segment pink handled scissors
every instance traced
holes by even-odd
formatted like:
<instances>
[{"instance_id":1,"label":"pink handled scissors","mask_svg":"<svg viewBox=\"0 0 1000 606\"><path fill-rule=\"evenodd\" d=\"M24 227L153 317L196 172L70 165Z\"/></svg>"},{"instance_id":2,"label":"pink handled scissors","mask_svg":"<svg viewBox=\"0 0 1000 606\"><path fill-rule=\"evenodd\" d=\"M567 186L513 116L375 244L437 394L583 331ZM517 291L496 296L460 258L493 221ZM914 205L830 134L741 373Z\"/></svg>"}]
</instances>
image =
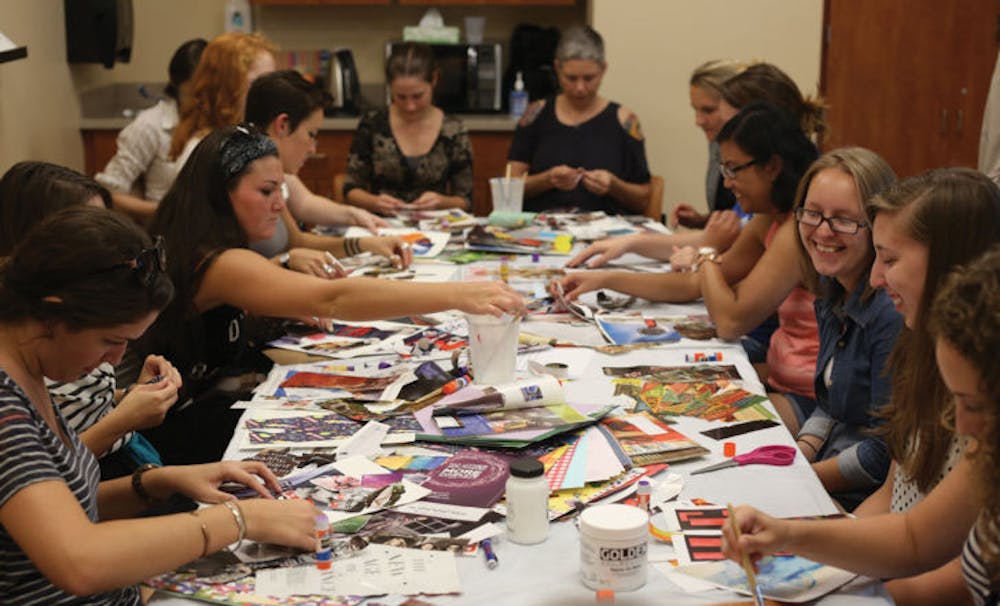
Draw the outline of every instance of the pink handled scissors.
<instances>
[{"instance_id":1,"label":"pink handled scissors","mask_svg":"<svg viewBox=\"0 0 1000 606\"><path fill-rule=\"evenodd\" d=\"M732 467L753 464L784 466L790 465L794 460L796 453L796 448L791 446L775 445L770 445L757 448L745 454L734 457L726 461L693 471L690 475L704 473Z\"/></svg>"}]
</instances>

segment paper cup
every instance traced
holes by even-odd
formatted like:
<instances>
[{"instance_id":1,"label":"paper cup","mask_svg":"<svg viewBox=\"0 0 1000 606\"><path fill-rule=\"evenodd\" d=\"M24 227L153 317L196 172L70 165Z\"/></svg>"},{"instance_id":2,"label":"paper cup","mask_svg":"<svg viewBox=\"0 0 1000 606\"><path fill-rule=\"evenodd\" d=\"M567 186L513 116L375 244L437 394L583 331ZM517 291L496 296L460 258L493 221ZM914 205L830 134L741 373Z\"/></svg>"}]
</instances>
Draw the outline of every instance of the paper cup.
<instances>
[{"instance_id":1,"label":"paper cup","mask_svg":"<svg viewBox=\"0 0 1000 606\"><path fill-rule=\"evenodd\" d=\"M483 385L495 385L513 382L515 378L516 360L520 319L505 314L499 318L487 315L475 315L467 314L466 318L468 323L470 360L473 374L473 383Z\"/></svg>"},{"instance_id":2,"label":"paper cup","mask_svg":"<svg viewBox=\"0 0 1000 606\"><path fill-rule=\"evenodd\" d=\"M520 213L522 209L524 189L524 178L515 178L507 179L503 177L490 178L490 183L493 206L493 210L498 211Z\"/></svg>"}]
</instances>

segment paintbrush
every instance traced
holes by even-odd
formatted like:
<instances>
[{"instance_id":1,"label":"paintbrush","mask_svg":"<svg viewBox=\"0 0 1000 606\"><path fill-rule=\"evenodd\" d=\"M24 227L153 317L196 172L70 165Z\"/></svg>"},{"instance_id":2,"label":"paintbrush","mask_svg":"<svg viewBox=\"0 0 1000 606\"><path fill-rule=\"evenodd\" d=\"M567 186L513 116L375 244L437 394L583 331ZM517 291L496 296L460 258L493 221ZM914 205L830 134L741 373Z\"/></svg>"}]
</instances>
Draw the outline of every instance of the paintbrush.
<instances>
[{"instance_id":1,"label":"paintbrush","mask_svg":"<svg viewBox=\"0 0 1000 606\"><path fill-rule=\"evenodd\" d=\"M749 554L741 552L741 562L747 578L749 588L753 598L755 606L764 606L764 601L758 585L756 579L750 559ZM738 547L739 539L741 535L739 527L736 521L735 513L732 505L727 503L729 521Z\"/></svg>"}]
</instances>

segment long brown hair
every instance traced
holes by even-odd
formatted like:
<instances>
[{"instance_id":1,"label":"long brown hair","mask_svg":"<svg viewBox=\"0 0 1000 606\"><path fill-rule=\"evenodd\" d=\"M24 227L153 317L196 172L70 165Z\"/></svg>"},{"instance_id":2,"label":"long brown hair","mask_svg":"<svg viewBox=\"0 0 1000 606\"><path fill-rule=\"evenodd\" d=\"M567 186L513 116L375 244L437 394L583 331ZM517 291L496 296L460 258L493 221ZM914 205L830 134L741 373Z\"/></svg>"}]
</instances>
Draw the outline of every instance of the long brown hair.
<instances>
[{"instance_id":1,"label":"long brown hair","mask_svg":"<svg viewBox=\"0 0 1000 606\"><path fill-rule=\"evenodd\" d=\"M827 107L820 96L804 96L793 80L783 71L773 64L762 62L753 64L724 82L721 87L722 98L734 108L741 109L754 102L767 101L792 114L798 121L803 131L810 137L822 135L826 130L825 112Z\"/></svg>"},{"instance_id":2,"label":"long brown hair","mask_svg":"<svg viewBox=\"0 0 1000 606\"><path fill-rule=\"evenodd\" d=\"M964 267L949 275L934 301L929 322L930 332L938 339L942 339L957 350L964 360L975 368L982 382L981 388L989 405L983 437L971 455L979 481L977 486L985 515L980 518L979 525L982 553L993 584L1000 582L1000 358L997 354L1000 349L1000 248L995 247L986 254Z\"/></svg>"},{"instance_id":3,"label":"long brown hair","mask_svg":"<svg viewBox=\"0 0 1000 606\"><path fill-rule=\"evenodd\" d=\"M896 180L896 176L889 164L879 155L869 149L858 147L845 147L826 152L810 166L800 181L796 192L794 209L803 207L812 180L820 172L826 169L836 169L851 177L859 193L862 215L867 217L867 205L873 197L893 184ZM815 294L822 296L819 277L801 239L797 237L803 281L808 289ZM863 275L867 276L875 257L874 247L872 247L866 260L866 270ZM874 291L869 285L863 295L865 300L871 297ZM867 232L871 242L870 221Z\"/></svg>"},{"instance_id":4,"label":"long brown hair","mask_svg":"<svg viewBox=\"0 0 1000 606\"><path fill-rule=\"evenodd\" d=\"M898 214L906 237L927 247L928 262L922 295L912 329L904 328L887 363L892 373L892 393L889 402L880 413L888 420L878 431L883 434L892 456L901 471L914 480L922 492L930 491L947 458L954 433L940 423L950 399L937 369L933 339L926 327L932 301L946 275L958 265L968 262L1000 241L1000 188L982 174L969 169L953 168L934 170L919 176L905 179L872 200L869 210L873 222L880 214Z\"/></svg>"},{"instance_id":5,"label":"long brown hair","mask_svg":"<svg viewBox=\"0 0 1000 606\"><path fill-rule=\"evenodd\" d=\"M261 35L234 32L220 35L214 39L205 47L191 81L191 93L180 109L179 122L173 133L169 157L176 159L183 150L189 139L206 131L237 124L243 121L244 100L247 89L247 75L255 59L263 52L274 54L277 50L276 46Z\"/></svg>"}]
</instances>

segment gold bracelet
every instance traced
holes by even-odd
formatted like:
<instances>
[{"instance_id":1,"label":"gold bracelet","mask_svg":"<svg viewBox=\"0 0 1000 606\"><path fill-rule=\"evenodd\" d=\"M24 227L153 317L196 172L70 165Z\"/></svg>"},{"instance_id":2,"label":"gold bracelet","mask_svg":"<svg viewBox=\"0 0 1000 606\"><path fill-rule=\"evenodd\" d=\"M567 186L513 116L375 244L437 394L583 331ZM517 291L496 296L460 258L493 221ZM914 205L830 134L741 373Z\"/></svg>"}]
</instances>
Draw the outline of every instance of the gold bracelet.
<instances>
[{"instance_id":1,"label":"gold bracelet","mask_svg":"<svg viewBox=\"0 0 1000 606\"><path fill-rule=\"evenodd\" d=\"M208 555L210 546L210 536L209 531L205 522L201 520L198 509L188 512L193 516L199 520L201 531L203 538L203 549L200 558L204 558Z\"/></svg>"}]
</instances>

